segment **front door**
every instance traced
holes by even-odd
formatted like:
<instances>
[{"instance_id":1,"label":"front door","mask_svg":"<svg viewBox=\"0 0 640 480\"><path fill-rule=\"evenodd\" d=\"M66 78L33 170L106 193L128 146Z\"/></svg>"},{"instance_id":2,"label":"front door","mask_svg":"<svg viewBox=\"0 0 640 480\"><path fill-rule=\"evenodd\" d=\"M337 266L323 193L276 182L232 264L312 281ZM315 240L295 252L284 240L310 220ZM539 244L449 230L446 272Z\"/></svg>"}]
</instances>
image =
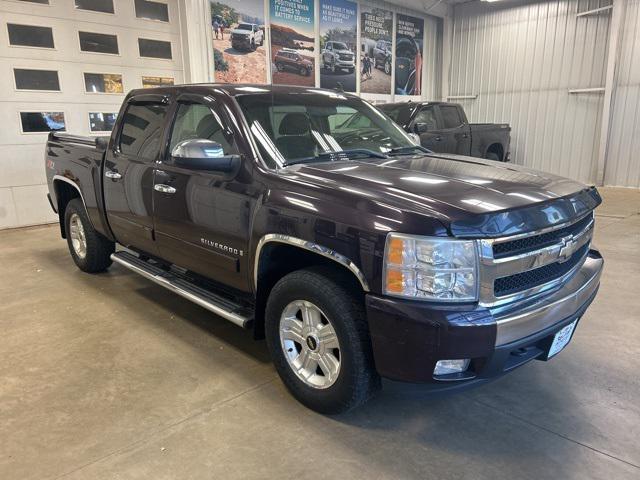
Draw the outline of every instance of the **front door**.
<instances>
[{"instance_id":1,"label":"front door","mask_svg":"<svg viewBox=\"0 0 640 480\"><path fill-rule=\"evenodd\" d=\"M104 175L104 193L107 216L111 228L118 242L128 247L132 247L151 254L156 254L153 232L152 196L154 165L159 153L168 109L168 105L160 101L149 101L146 94L147 101L136 102L135 97L129 101L124 113L121 130L116 143L106 157Z\"/></svg>"},{"instance_id":2,"label":"front door","mask_svg":"<svg viewBox=\"0 0 640 480\"><path fill-rule=\"evenodd\" d=\"M438 126L435 108L432 104L421 108L419 112L416 114L412 124L412 131L419 133L421 146L422 146L435 152L444 152L443 147L442 135L438 130Z\"/></svg>"},{"instance_id":3,"label":"front door","mask_svg":"<svg viewBox=\"0 0 640 480\"><path fill-rule=\"evenodd\" d=\"M157 165L153 195L156 239L161 258L179 266L215 280L224 279L224 283L239 289L246 289L247 276L247 250L249 238L251 201L247 193L247 186L238 177L226 180L221 174L204 170L192 170L175 164L170 153L177 144L184 140L198 138L214 141L222 146L224 155L239 154L233 131L229 126L232 122L210 97L206 104L178 102L167 153Z\"/></svg>"}]
</instances>

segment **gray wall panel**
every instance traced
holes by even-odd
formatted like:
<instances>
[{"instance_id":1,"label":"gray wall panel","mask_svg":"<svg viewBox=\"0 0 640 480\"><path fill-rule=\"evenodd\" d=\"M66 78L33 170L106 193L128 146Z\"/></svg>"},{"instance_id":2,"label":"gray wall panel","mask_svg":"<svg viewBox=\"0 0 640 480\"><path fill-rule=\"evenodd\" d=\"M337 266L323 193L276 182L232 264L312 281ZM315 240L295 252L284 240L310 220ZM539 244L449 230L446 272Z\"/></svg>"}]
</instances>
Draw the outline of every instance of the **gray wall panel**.
<instances>
[{"instance_id":1,"label":"gray wall panel","mask_svg":"<svg viewBox=\"0 0 640 480\"><path fill-rule=\"evenodd\" d=\"M627 0L620 41L617 74L612 106L611 125L609 136L607 161L605 171L605 184L610 185L634 187L640 187L640 8L640 0Z\"/></svg>"},{"instance_id":2,"label":"gray wall panel","mask_svg":"<svg viewBox=\"0 0 640 480\"><path fill-rule=\"evenodd\" d=\"M449 95L478 95L476 100L461 100L471 122L509 122L512 127L512 160L516 163L564 175L587 182L595 182L603 94L569 94L570 89L604 87L610 17L606 14L576 18L576 13L606 5L607 1L568 0L518 4L489 4L478 2L458 5L455 9Z\"/></svg>"}]
</instances>

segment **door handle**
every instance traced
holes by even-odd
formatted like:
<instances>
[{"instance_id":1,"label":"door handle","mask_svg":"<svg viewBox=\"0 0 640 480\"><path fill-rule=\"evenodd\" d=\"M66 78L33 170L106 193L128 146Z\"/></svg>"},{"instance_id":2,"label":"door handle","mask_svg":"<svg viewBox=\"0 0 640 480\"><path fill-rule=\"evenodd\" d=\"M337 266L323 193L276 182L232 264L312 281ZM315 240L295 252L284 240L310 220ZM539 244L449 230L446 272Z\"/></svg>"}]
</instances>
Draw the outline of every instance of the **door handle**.
<instances>
[{"instance_id":1,"label":"door handle","mask_svg":"<svg viewBox=\"0 0 640 480\"><path fill-rule=\"evenodd\" d=\"M465 133L466 134L461 135L464 137L462 138L468 138L469 135Z\"/></svg>"},{"instance_id":2,"label":"door handle","mask_svg":"<svg viewBox=\"0 0 640 480\"><path fill-rule=\"evenodd\" d=\"M162 193L172 194L176 193L176 188L172 187L168 185L160 184L155 184L154 186L154 190L155 190Z\"/></svg>"},{"instance_id":3,"label":"door handle","mask_svg":"<svg viewBox=\"0 0 640 480\"><path fill-rule=\"evenodd\" d=\"M442 137L438 136L433 140L437 141L441 141L442 139Z\"/></svg>"},{"instance_id":4,"label":"door handle","mask_svg":"<svg viewBox=\"0 0 640 480\"><path fill-rule=\"evenodd\" d=\"M111 179L117 180L118 179L122 178L122 175L116 171L106 170L105 172L105 176Z\"/></svg>"}]
</instances>

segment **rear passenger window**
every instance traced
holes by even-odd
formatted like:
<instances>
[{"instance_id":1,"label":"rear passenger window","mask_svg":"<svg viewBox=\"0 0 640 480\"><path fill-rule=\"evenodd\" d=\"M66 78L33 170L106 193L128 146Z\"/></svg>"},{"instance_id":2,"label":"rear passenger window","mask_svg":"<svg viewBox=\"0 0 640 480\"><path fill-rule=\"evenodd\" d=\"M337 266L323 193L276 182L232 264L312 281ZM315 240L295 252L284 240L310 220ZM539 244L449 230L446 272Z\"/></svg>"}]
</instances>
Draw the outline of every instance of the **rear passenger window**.
<instances>
[{"instance_id":1,"label":"rear passenger window","mask_svg":"<svg viewBox=\"0 0 640 480\"><path fill-rule=\"evenodd\" d=\"M155 160L159 151L163 125L167 110L167 106L162 104L147 103L149 104L130 104L123 117L123 125L120 137L119 146L121 153L147 160Z\"/></svg>"},{"instance_id":2,"label":"rear passenger window","mask_svg":"<svg viewBox=\"0 0 640 480\"><path fill-rule=\"evenodd\" d=\"M446 106L442 105L440 107L439 106L443 121L443 126L445 129L450 128L455 128L461 126L463 122L459 114L458 108L454 106Z\"/></svg>"}]
</instances>

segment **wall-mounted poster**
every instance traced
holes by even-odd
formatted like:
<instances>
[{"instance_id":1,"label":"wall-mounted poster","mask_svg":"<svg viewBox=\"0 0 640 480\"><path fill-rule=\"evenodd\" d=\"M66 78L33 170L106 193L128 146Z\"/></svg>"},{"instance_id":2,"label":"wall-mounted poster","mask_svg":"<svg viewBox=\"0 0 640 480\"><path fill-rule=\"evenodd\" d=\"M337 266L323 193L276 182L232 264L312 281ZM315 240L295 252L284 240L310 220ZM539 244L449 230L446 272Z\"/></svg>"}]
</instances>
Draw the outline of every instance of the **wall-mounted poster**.
<instances>
[{"instance_id":1,"label":"wall-mounted poster","mask_svg":"<svg viewBox=\"0 0 640 480\"><path fill-rule=\"evenodd\" d=\"M356 92L357 38L357 3L346 0L321 0L320 7L320 66L321 70L320 79L320 87L325 88L335 88L341 86L343 90L350 92Z\"/></svg>"},{"instance_id":2,"label":"wall-mounted poster","mask_svg":"<svg viewBox=\"0 0 640 480\"><path fill-rule=\"evenodd\" d=\"M214 77L216 82L225 83L266 83L266 41L264 4L263 0L211 0L212 33L214 53Z\"/></svg>"},{"instance_id":3,"label":"wall-mounted poster","mask_svg":"<svg viewBox=\"0 0 640 480\"><path fill-rule=\"evenodd\" d=\"M361 6L361 12L360 79L360 93L391 94L392 52L393 12L385 9Z\"/></svg>"},{"instance_id":4,"label":"wall-mounted poster","mask_svg":"<svg viewBox=\"0 0 640 480\"><path fill-rule=\"evenodd\" d=\"M423 61L424 43L424 19L414 17L400 14L397 14L396 37L395 86L395 93L399 95L421 95L421 78Z\"/></svg>"},{"instance_id":5,"label":"wall-mounted poster","mask_svg":"<svg viewBox=\"0 0 640 480\"><path fill-rule=\"evenodd\" d=\"M309 86L315 86L314 33L314 0L270 0L270 15L272 80L274 84L283 84Z\"/></svg>"}]
</instances>

